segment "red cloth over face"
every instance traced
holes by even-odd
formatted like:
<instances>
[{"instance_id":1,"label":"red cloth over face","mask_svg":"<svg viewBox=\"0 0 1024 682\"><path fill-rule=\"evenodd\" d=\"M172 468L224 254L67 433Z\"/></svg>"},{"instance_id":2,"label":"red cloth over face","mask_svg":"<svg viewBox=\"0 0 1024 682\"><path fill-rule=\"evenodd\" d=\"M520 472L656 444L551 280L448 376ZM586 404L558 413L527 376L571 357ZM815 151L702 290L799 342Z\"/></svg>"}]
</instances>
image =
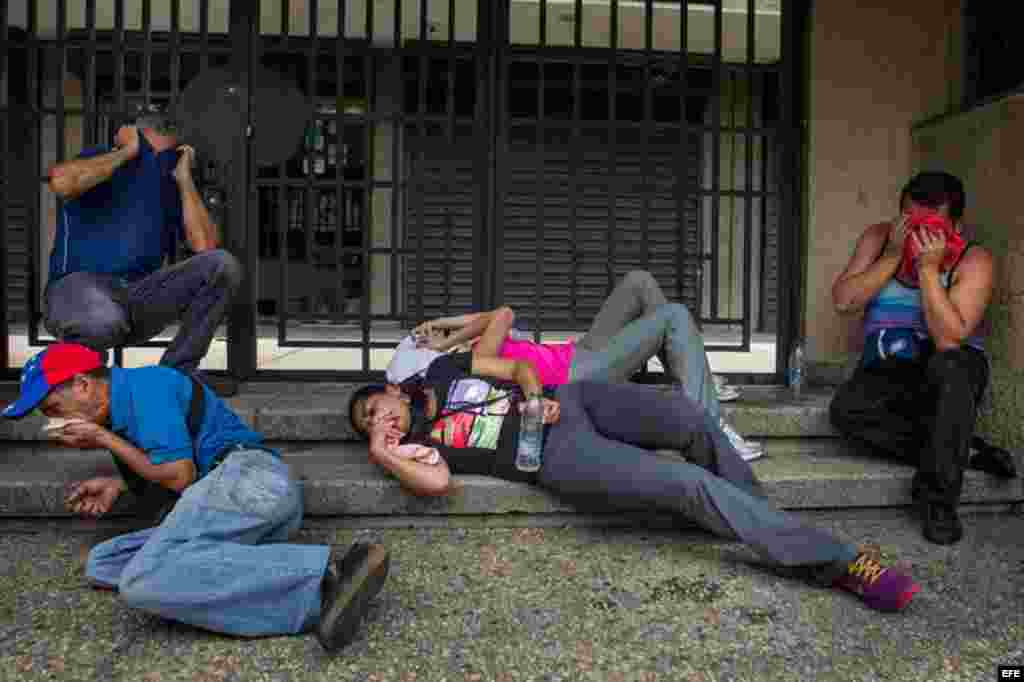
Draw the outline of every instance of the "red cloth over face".
<instances>
[{"instance_id":1,"label":"red cloth over face","mask_svg":"<svg viewBox=\"0 0 1024 682\"><path fill-rule=\"evenodd\" d=\"M917 287L919 283L916 261L920 250L914 236L923 230L944 234L946 240L944 257L941 266L941 271L947 271L955 265L967 244L949 219L933 209L915 208L909 212L907 220L907 234L904 243L902 259L895 277L906 286Z\"/></svg>"}]
</instances>

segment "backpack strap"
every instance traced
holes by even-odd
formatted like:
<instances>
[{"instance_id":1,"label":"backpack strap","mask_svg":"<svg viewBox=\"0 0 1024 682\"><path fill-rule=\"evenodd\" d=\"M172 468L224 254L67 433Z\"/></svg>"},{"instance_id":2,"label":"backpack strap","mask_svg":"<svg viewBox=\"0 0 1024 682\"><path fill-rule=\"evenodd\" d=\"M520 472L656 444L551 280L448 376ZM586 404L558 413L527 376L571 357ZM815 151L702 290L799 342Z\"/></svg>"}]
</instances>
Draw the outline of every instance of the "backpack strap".
<instances>
[{"instance_id":1,"label":"backpack strap","mask_svg":"<svg viewBox=\"0 0 1024 682\"><path fill-rule=\"evenodd\" d=\"M198 457L198 449L199 433L202 425L202 421L205 414L205 393L203 385L193 374L189 374L193 389L190 404L189 412L186 424L192 440L194 458Z\"/></svg>"}]
</instances>

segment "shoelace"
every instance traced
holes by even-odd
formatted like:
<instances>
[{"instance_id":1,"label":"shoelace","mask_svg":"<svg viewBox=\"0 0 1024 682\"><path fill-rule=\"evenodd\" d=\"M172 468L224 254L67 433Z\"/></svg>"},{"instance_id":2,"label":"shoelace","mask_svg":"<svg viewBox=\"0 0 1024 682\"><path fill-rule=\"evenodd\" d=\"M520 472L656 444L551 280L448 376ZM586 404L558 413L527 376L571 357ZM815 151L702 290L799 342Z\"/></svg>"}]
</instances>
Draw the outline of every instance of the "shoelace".
<instances>
[{"instance_id":1,"label":"shoelace","mask_svg":"<svg viewBox=\"0 0 1024 682\"><path fill-rule=\"evenodd\" d=\"M874 584L886 571L878 562L866 555L862 554L857 558L855 562L849 565L848 570L850 576L859 577L868 585Z\"/></svg>"}]
</instances>

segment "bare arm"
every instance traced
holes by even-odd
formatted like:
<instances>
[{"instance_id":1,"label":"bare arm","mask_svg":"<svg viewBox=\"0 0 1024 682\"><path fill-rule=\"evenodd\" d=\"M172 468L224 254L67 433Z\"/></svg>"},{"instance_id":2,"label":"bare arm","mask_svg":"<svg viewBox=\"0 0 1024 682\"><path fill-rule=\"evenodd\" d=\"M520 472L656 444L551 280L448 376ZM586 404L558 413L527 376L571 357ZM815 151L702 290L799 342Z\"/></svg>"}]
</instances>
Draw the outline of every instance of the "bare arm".
<instances>
[{"instance_id":1,"label":"bare arm","mask_svg":"<svg viewBox=\"0 0 1024 682\"><path fill-rule=\"evenodd\" d=\"M438 329L458 329L470 324L480 316L488 315L490 313L482 312L480 313L471 313L454 316L441 317L419 326L429 326Z\"/></svg>"},{"instance_id":2,"label":"bare arm","mask_svg":"<svg viewBox=\"0 0 1024 682\"><path fill-rule=\"evenodd\" d=\"M405 489L416 496L443 496L448 492L450 483L450 469L443 458L436 464L429 464L398 456L393 450L400 436L396 432L380 429L371 434L369 450L370 461L382 467L394 475Z\"/></svg>"},{"instance_id":3,"label":"bare arm","mask_svg":"<svg viewBox=\"0 0 1024 682\"><path fill-rule=\"evenodd\" d=\"M929 332L935 343L937 350L942 351L958 348L972 331L978 326L991 299L994 268L991 253L980 247L973 247L957 268L952 286L947 290L942 284L938 262L922 262L919 271L922 306Z\"/></svg>"},{"instance_id":4,"label":"bare arm","mask_svg":"<svg viewBox=\"0 0 1024 682\"><path fill-rule=\"evenodd\" d=\"M833 285L832 296L835 309L841 314L860 314L866 305L884 286L895 274L899 267L902 254L905 226L902 220L893 224L882 223L869 227L859 239L854 253L845 269L837 278Z\"/></svg>"},{"instance_id":5,"label":"bare arm","mask_svg":"<svg viewBox=\"0 0 1024 682\"><path fill-rule=\"evenodd\" d=\"M191 458L162 464L152 464L145 452L101 425L92 422L80 421L66 425L49 437L66 446L85 449L106 449L141 477L175 491L180 492L195 480L196 470Z\"/></svg>"},{"instance_id":6,"label":"bare arm","mask_svg":"<svg viewBox=\"0 0 1024 682\"><path fill-rule=\"evenodd\" d=\"M196 187L191 173L194 151L191 147L185 145L179 148L181 156L175 169L175 176L182 202L182 219L186 239L192 251L198 253L218 248L220 244L220 233L218 225L213 221Z\"/></svg>"},{"instance_id":7,"label":"bare arm","mask_svg":"<svg viewBox=\"0 0 1024 682\"><path fill-rule=\"evenodd\" d=\"M181 460L154 465L142 451L107 429L101 440L103 447L110 450L114 455L136 473L145 479L180 493L194 481L196 476L195 465L191 459Z\"/></svg>"},{"instance_id":8,"label":"bare arm","mask_svg":"<svg viewBox=\"0 0 1024 682\"><path fill-rule=\"evenodd\" d=\"M48 172L48 188L66 202L75 199L110 178L117 169L137 155L138 145L133 148L123 147L116 148L111 152L93 157L62 162L51 167Z\"/></svg>"},{"instance_id":9,"label":"bare arm","mask_svg":"<svg viewBox=\"0 0 1024 682\"><path fill-rule=\"evenodd\" d=\"M512 360L494 357L479 357L474 353L472 360L472 373L481 376L516 382L522 390L525 397L542 395L542 385L532 364L524 360Z\"/></svg>"},{"instance_id":10,"label":"bare arm","mask_svg":"<svg viewBox=\"0 0 1024 682\"><path fill-rule=\"evenodd\" d=\"M511 315L511 308L500 308L491 311L439 318L417 327L414 333L421 333L429 335L432 330L445 329L457 330L451 334L430 344L431 349L444 352L458 345L483 335L506 310ZM494 355L498 354L495 350Z\"/></svg>"}]
</instances>

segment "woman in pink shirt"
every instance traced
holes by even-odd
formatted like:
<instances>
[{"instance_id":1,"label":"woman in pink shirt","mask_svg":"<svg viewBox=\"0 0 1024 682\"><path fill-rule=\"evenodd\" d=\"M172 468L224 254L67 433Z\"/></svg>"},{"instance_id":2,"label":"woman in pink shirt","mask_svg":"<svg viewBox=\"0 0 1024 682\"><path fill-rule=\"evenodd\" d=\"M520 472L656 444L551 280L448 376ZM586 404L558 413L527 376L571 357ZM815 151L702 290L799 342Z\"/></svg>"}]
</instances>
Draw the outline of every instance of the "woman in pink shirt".
<instances>
[{"instance_id":1,"label":"woman in pink shirt","mask_svg":"<svg viewBox=\"0 0 1024 682\"><path fill-rule=\"evenodd\" d=\"M739 394L733 387L716 385L709 367L700 330L686 306L678 303L670 303L652 275L644 271L632 271L623 278L603 304L587 333L577 340L552 343L535 342L512 329L515 317L512 308L502 307L492 311L441 318L420 324L412 331L420 346L443 352L477 339L472 351L476 355L530 360L542 383L555 386L586 379L617 383L626 382L654 356L659 358L672 381L716 420L747 460L763 455L763 446L745 440L720 417L719 392L723 400L733 399Z\"/></svg>"}]
</instances>

